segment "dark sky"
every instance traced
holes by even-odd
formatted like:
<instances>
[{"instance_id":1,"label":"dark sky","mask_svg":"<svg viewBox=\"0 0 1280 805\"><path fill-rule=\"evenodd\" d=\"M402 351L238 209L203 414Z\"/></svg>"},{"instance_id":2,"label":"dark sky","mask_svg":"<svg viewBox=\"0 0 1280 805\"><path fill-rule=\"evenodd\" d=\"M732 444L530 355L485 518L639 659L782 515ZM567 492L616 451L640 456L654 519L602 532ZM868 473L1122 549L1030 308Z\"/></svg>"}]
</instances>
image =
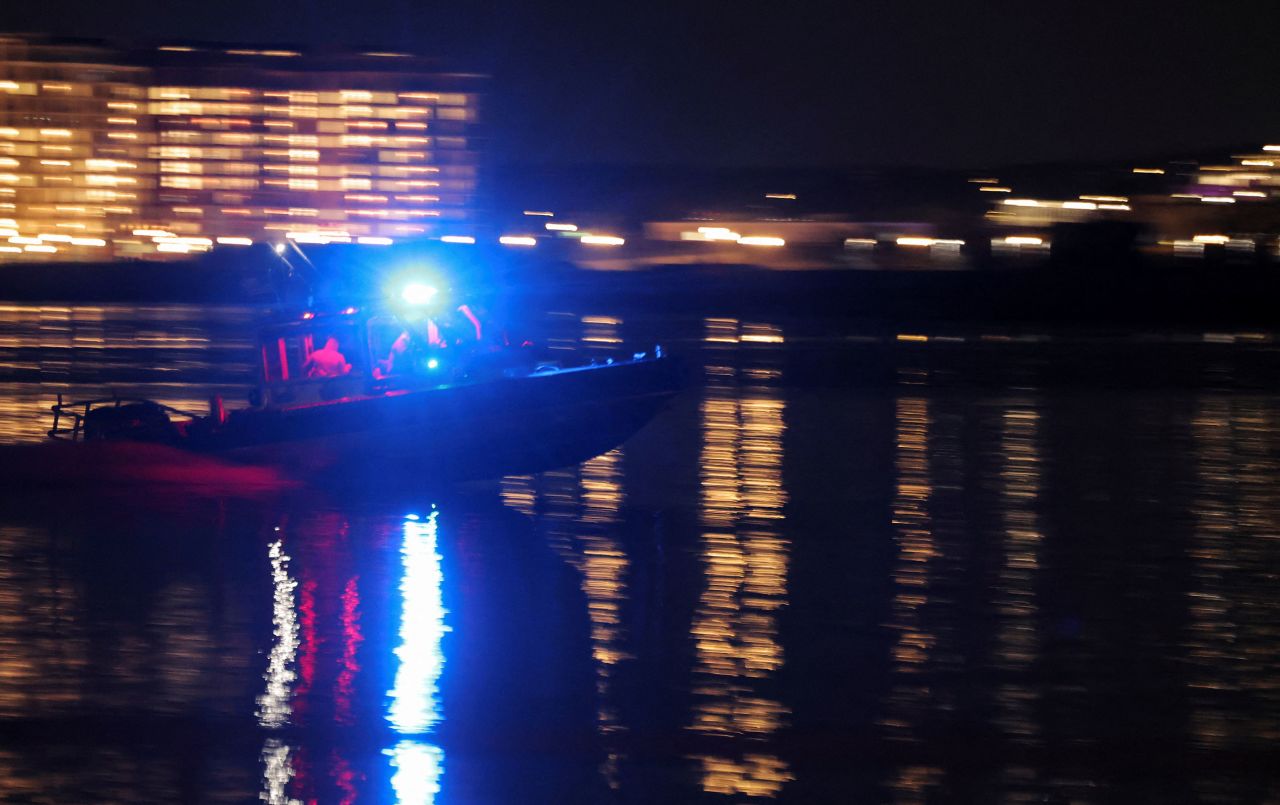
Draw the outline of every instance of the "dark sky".
<instances>
[{"instance_id":1,"label":"dark sky","mask_svg":"<svg viewBox=\"0 0 1280 805\"><path fill-rule=\"evenodd\" d=\"M962 167L1032 161L1126 157L1280 139L1280 3L1020 0L825 2L720 3L606 2L578 7L527 0L428 2L409 0L0 0L0 30L151 39L167 37L397 48L446 57L459 68L494 75L488 109L497 157L506 162L569 163L599 162L777 166L914 165Z\"/></svg>"}]
</instances>

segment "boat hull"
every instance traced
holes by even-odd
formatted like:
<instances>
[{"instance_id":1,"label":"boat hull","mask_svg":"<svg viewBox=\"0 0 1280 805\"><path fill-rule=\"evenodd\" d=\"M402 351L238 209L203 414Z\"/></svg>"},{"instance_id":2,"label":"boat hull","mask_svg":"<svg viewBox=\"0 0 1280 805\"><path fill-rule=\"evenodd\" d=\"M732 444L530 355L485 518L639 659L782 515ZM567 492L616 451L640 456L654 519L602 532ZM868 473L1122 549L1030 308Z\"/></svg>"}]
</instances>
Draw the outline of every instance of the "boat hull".
<instances>
[{"instance_id":1,"label":"boat hull","mask_svg":"<svg viewBox=\"0 0 1280 805\"><path fill-rule=\"evenodd\" d=\"M669 359L648 359L462 385L399 391L304 406L243 412L193 445L195 449L245 463L270 465L310 477L374 484L408 481L443 482L497 477L506 474L535 472L578 463L616 447L641 429L679 389L678 370Z\"/></svg>"}]
</instances>

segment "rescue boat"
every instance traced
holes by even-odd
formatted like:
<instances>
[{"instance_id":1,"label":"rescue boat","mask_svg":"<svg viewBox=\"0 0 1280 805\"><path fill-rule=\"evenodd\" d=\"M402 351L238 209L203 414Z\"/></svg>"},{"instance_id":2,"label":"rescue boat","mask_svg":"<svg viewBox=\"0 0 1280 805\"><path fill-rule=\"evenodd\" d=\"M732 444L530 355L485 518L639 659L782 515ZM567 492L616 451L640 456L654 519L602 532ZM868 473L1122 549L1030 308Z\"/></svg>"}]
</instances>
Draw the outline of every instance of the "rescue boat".
<instances>
[{"instance_id":1,"label":"rescue boat","mask_svg":"<svg viewBox=\"0 0 1280 805\"><path fill-rule=\"evenodd\" d=\"M573 364L541 360L536 348L493 344L481 338L480 323L464 306L456 323L475 334L454 338L440 318L401 310L348 308L325 313L305 311L262 329L257 342L258 380L247 406L234 408L215 398L206 414L181 411L148 399L57 400L51 438L88 442L147 442L250 465L267 465L305 477L372 482L469 480L540 471L575 464L611 450L640 430L682 385L676 363L659 348L620 359L594 359Z\"/></svg>"}]
</instances>

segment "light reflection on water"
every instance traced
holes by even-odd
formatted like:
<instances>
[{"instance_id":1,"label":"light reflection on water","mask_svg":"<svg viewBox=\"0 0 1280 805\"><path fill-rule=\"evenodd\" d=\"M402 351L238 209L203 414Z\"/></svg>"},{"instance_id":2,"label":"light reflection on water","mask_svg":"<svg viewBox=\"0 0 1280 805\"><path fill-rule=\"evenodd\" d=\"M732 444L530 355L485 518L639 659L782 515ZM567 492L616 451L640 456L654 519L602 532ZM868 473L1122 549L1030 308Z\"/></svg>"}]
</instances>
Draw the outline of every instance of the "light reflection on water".
<instances>
[{"instance_id":1,"label":"light reflection on water","mask_svg":"<svg viewBox=\"0 0 1280 805\"><path fill-rule=\"evenodd\" d=\"M723 317L698 321L688 340L704 381L632 442L580 466L457 493L434 509L424 500L171 501L167 519L66 495L41 506L12 493L0 512L0 777L0 799L67 801L463 802L467 801L1054 801L1269 801L1278 786L1269 762L1280 740L1280 696L1276 692L1280 493L1280 404L1274 394L1206 389L1128 389L960 386L918 351L961 346L912 341L892 384L816 383L805 374L813 345L780 324ZM645 323L597 313L563 316L563 344L612 357ZM48 389L12 382L0 389L0 435L36 433L26 419ZM201 406L207 389L179 382L165 386L166 401ZM95 736L101 722L119 722L109 746Z\"/></svg>"},{"instance_id":2,"label":"light reflection on water","mask_svg":"<svg viewBox=\"0 0 1280 805\"><path fill-rule=\"evenodd\" d=\"M701 554L705 577L691 630L695 643L693 731L702 735L767 741L782 727L788 709L769 693L767 681L785 662L778 632L778 612L787 604L787 540L780 531L786 499L782 476L785 403L777 389L769 384L780 378L767 353L757 364L734 349L744 342L782 344L783 336L779 328L727 319L708 319L706 339L711 357L704 369L707 382L701 407L703 439L701 458ZM791 777L786 762L770 753L746 749L741 756L698 754L704 790L710 793L759 797L775 797Z\"/></svg>"},{"instance_id":3,"label":"light reflection on water","mask_svg":"<svg viewBox=\"0 0 1280 805\"><path fill-rule=\"evenodd\" d=\"M388 693L390 701L386 718L396 732L407 735L423 735L439 724L442 718L438 686L445 662L441 644L448 627L444 620L448 613L443 604L443 581L441 557L437 551L439 511L434 506L426 518L412 513L404 521L404 541L401 549L404 571L399 587L401 595L400 644L395 650L398 666L393 687ZM419 740L405 738L388 751L393 772L390 780L398 802L404 805L429 805L439 793L444 767L444 753L441 747Z\"/></svg>"},{"instance_id":4,"label":"light reflection on water","mask_svg":"<svg viewBox=\"0 0 1280 805\"><path fill-rule=\"evenodd\" d=\"M404 570L400 586L402 612L399 633L401 643L394 651L398 664L394 686L388 693L390 700L387 719L397 732L410 735L426 733L440 721L438 683L445 664L440 642L449 627L444 623L447 610L443 607L441 558L437 552L437 510L433 509L424 519L413 513L404 521L404 541L402 551Z\"/></svg>"}]
</instances>

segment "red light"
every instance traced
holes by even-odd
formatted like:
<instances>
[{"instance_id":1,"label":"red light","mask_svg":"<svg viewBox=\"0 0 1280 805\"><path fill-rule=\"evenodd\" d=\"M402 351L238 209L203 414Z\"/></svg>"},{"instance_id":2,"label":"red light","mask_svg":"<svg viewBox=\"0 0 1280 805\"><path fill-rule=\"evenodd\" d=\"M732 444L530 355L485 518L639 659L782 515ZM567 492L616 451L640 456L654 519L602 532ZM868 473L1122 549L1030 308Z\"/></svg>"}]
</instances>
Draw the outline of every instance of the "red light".
<instances>
[{"instance_id":1,"label":"red light","mask_svg":"<svg viewBox=\"0 0 1280 805\"><path fill-rule=\"evenodd\" d=\"M304 320L309 320L315 318L315 313L309 311L302 314L301 318Z\"/></svg>"}]
</instances>

